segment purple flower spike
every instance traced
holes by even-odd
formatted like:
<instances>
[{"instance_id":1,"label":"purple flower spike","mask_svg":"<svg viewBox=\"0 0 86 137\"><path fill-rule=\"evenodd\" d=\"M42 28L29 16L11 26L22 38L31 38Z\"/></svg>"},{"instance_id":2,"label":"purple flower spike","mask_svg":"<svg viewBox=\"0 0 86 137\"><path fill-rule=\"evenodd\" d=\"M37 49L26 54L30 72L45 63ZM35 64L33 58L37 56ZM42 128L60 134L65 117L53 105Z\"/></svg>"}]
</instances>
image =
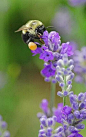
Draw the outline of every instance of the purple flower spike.
<instances>
[{"instance_id":1,"label":"purple flower spike","mask_svg":"<svg viewBox=\"0 0 86 137\"><path fill-rule=\"evenodd\" d=\"M58 33L54 31L50 32L50 33L48 37L49 49L53 51L57 51L59 48L60 41L60 37ZM53 45L54 45L54 46L53 47Z\"/></svg>"},{"instance_id":2,"label":"purple flower spike","mask_svg":"<svg viewBox=\"0 0 86 137\"><path fill-rule=\"evenodd\" d=\"M83 83L83 78L81 76L77 75L75 78L75 82L79 83Z\"/></svg>"},{"instance_id":3,"label":"purple flower spike","mask_svg":"<svg viewBox=\"0 0 86 137\"><path fill-rule=\"evenodd\" d=\"M0 114L0 121L2 121L2 116Z\"/></svg>"},{"instance_id":4,"label":"purple flower spike","mask_svg":"<svg viewBox=\"0 0 86 137\"><path fill-rule=\"evenodd\" d=\"M4 137L10 137L10 133L7 131L6 131L3 136Z\"/></svg>"},{"instance_id":5,"label":"purple flower spike","mask_svg":"<svg viewBox=\"0 0 86 137\"><path fill-rule=\"evenodd\" d=\"M2 136L5 137L10 137L10 134L8 130L7 132L7 123L4 121L3 120L1 114L0 116L0 137Z\"/></svg>"},{"instance_id":6,"label":"purple flower spike","mask_svg":"<svg viewBox=\"0 0 86 137\"><path fill-rule=\"evenodd\" d=\"M1 125L1 126L3 129L7 128L7 124L4 120Z\"/></svg>"},{"instance_id":7,"label":"purple flower spike","mask_svg":"<svg viewBox=\"0 0 86 137\"><path fill-rule=\"evenodd\" d=\"M86 0L69 0L69 4L72 6L78 6L86 3Z\"/></svg>"},{"instance_id":8,"label":"purple flower spike","mask_svg":"<svg viewBox=\"0 0 86 137\"><path fill-rule=\"evenodd\" d=\"M63 43L62 45L61 54L65 54L65 53L69 56L73 55L73 52L72 47L68 41L67 43Z\"/></svg>"},{"instance_id":9,"label":"purple flower spike","mask_svg":"<svg viewBox=\"0 0 86 137\"><path fill-rule=\"evenodd\" d=\"M73 55L74 64L74 71L76 75L75 80L77 83L82 83L86 84L86 77L85 79L86 73L86 47L82 47L81 50L82 51L76 50L74 56Z\"/></svg>"},{"instance_id":10,"label":"purple flower spike","mask_svg":"<svg viewBox=\"0 0 86 137\"><path fill-rule=\"evenodd\" d=\"M48 110L48 101L45 99L43 99L40 105L40 108L45 112L49 111Z\"/></svg>"}]
</instances>

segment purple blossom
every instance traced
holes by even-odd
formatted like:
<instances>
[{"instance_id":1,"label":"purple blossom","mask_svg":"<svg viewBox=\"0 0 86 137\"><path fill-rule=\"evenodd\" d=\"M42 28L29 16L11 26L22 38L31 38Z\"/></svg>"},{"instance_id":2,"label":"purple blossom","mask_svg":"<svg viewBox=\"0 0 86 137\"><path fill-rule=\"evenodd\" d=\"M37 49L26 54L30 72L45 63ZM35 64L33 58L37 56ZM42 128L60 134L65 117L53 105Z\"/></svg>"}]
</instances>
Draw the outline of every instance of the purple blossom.
<instances>
[{"instance_id":1,"label":"purple blossom","mask_svg":"<svg viewBox=\"0 0 86 137\"><path fill-rule=\"evenodd\" d=\"M78 75L75 77L75 82L79 83L83 83L83 79L82 76Z\"/></svg>"},{"instance_id":2,"label":"purple blossom","mask_svg":"<svg viewBox=\"0 0 86 137\"><path fill-rule=\"evenodd\" d=\"M8 130L7 132L7 123L4 121L3 120L1 114L0 117L0 136L6 137L10 137L10 134Z\"/></svg>"},{"instance_id":3,"label":"purple blossom","mask_svg":"<svg viewBox=\"0 0 86 137\"><path fill-rule=\"evenodd\" d=\"M63 112L62 110L63 114L68 115L72 112L72 108L68 106L64 106L63 108Z\"/></svg>"},{"instance_id":4,"label":"purple blossom","mask_svg":"<svg viewBox=\"0 0 86 137\"><path fill-rule=\"evenodd\" d=\"M49 33L48 40L48 46L51 51L57 51L59 48L60 42L61 44L59 33L58 33L54 31L53 31Z\"/></svg>"},{"instance_id":5,"label":"purple blossom","mask_svg":"<svg viewBox=\"0 0 86 137\"><path fill-rule=\"evenodd\" d=\"M65 54L65 53L69 56L73 55L73 52L72 47L68 41L67 43L63 43L62 45L61 54Z\"/></svg>"},{"instance_id":6,"label":"purple blossom","mask_svg":"<svg viewBox=\"0 0 86 137\"><path fill-rule=\"evenodd\" d=\"M79 135L80 130L84 129L85 127L83 123L82 125L82 120L83 122L85 118L86 120L86 93L79 93L79 94L78 96L73 94L73 91L69 96L71 106L70 107L66 105L67 106L64 106L61 112L62 113L61 116L61 121L63 128L59 134L60 135L64 135L64 137L66 136L70 137L74 137L78 136L83 137L80 133Z\"/></svg>"},{"instance_id":7,"label":"purple blossom","mask_svg":"<svg viewBox=\"0 0 86 137\"><path fill-rule=\"evenodd\" d=\"M76 133L72 133L72 134L67 137L84 137L80 134Z\"/></svg>"},{"instance_id":8,"label":"purple blossom","mask_svg":"<svg viewBox=\"0 0 86 137\"><path fill-rule=\"evenodd\" d=\"M70 41L70 46L71 44L73 53L75 53L76 49L77 51L78 46L76 42L74 41Z\"/></svg>"},{"instance_id":9,"label":"purple blossom","mask_svg":"<svg viewBox=\"0 0 86 137\"><path fill-rule=\"evenodd\" d=\"M44 41L46 46L47 46L50 51L57 51L59 48L60 42L60 38L59 33L58 33L54 31L53 31L48 34L48 32L46 31L44 32L42 37Z\"/></svg>"},{"instance_id":10,"label":"purple blossom","mask_svg":"<svg viewBox=\"0 0 86 137\"><path fill-rule=\"evenodd\" d=\"M53 126L54 128L56 121L56 117L54 116L50 118L48 118L44 116L40 119L40 121L41 127L40 125L41 129L40 128L39 133L38 137L50 137L55 134L53 133L54 131Z\"/></svg>"},{"instance_id":11,"label":"purple blossom","mask_svg":"<svg viewBox=\"0 0 86 137\"><path fill-rule=\"evenodd\" d=\"M78 83L82 83L83 81L85 85L86 83L86 47L82 47L81 51L77 50L76 49L75 53L73 57L74 63L75 68L74 66L74 71L76 74L75 81Z\"/></svg>"},{"instance_id":12,"label":"purple blossom","mask_svg":"<svg viewBox=\"0 0 86 137\"><path fill-rule=\"evenodd\" d=\"M55 30L56 30L62 35L64 39L68 40L68 39L71 35L72 30L76 24L75 23L74 17L73 19L72 17L69 10L66 6L60 6L60 8L58 8L55 14L53 19L52 20L52 24L55 28Z\"/></svg>"},{"instance_id":13,"label":"purple blossom","mask_svg":"<svg viewBox=\"0 0 86 137\"><path fill-rule=\"evenodd\" d=\"M37 113L37 117L40 119L42 116L49 117L50 117L50 110L48 106L48 104L49 104L47 99L43 99L40 104L40 108L42 109L42 112Z\"/></svg>"},{"instance_id":14,"label":"purple blossom","mask_svg":"<svg viewBox=\"0 0 86 137\"><path fill-rule=\"evenodd\" d=\"M43 99L40 105L40 108L46 113L48 110L48 101L45 99Z\"/></svg>"},{"instance_id":15,"label":"purple blossom","mask_svg":"<svg viewBox=\"0 0 86 137\"><path fill-rule=\"evenodd\" d=\"M30 51L33 53L33 56L37 55L35 54L40 54L42 51L40 47L39 47L35 50Z\"/></svg>"},{"instance_id":16,"label":"purple blossom","mask_svg":"<svg viewBox=\"0 0 86 137\"><path fill-rule=\"evenodd\" d=\"M61 93L60 91L56 94L61 97L66 96L68 96L69 95L71 91L70 91L72 87L72 80L74 76L74 73L72 73L72 70L74 66L73 65L73 60L72 59L68 60L68 58L67 54L64 54L62 59L59 59L57 63L56 72L57 73L55 77L58 82L59 82L59 86L61 87L62 91ZM65 81L66 78L66 83Z\"/></svg>"},{"instance_id":17,"label":"purple blossom","mask_svg":"<svg viewBox=\"0 0 86 137\"><path fill-rule=\"evenodd\" d=\"M52 64L50 64L46 66L45 67L41 72L42 75L46 77L50 77L55 75L55 71L56 71L54 67L52 67Z\"/></svg>"},{"instance_id":18,"label":"purple blossom","mask_svg":"<svg viewBox=\"0 0 86 137\"><path fill-rule=\"evenodd\" d=\"M86 0L68 0L70 5L73 6L78 6L86 3Z\"/></svg>"},{"instance_id":19,"label":"purple blossom","mask_svg":"<svg viewBox=\"0 0 86 137\"><path fill-rule=\"evenodd\" d=\"M48 31L44 31L42 38L44 41L46 46L47 45L48 47Z\"/></svg>"},{"instance_id":20,"label":"purple blossom","mask_svg":"<svg viewBox=\"0 0 86 137\"><path fill-rule=\"evenodd\" d=\"M54 114L57 118L57 122L60 123L61 123L62 114L63 104L64 103L59 103L57 107L58 108L54 110Z\"/></svg>"},{"instance_id":21,"label":"purple blossom","mask_svg":"<svg viewBox=\"0 0 86 137\"><path fill-rule=\"evenodd\" d=\"M78 137L76 136L80 137L84 137L80 134L79 135L80 130L84 129L85 126L82 123L83 120L86 119L86 105L85 101L86 103L86 93L80 93L78 96L73 94L73 92L71 92L70 96L69 94L71 106L70 107L66 105L65 107L64 105L64 108L62 103L58 104L58 105L57 109L54 109L54 114L55 116L47 118L49 117L45 116L42 116L40 119L40 123L41 123L40 127L41 129L39 131L39 137L46 137L44 136L49 137L53 136L56 137L62 137L63 134L64 136L65 137ZM48 103L47 100L44 99L42 102L43 103L42 107L43 109L47 108ZM63 125L55 129L55 127L54 127L56 122L60 123ZM73 108L73 104L77 103L76 104L78 103L79 108L77 109L79 110L75 110L75 108ZM81 105L82 104L84 104L85 103L85 104L82 108Z\"/></svg>"},{"instance_id":22,"label":"purple blossom","mask_svg":"<svg viewBox=\"0 0 86 137\"><path fill-rule=\"evenodd\" d=\"M43 34L43 36L41 37L44 42L45 42L44 45L39 45L42 47L38 47L35 51L32 51L34 57L37 54L39 54L39 58L45 61L43 62L46 62L46 65L44 65L44 69L41 72L41 74L45 77L45 81L50 82L48 81L52 81L52 83L56 83L57 81L55 77L56 75L56 67L60 58L61 60L66 52L67 56L71 56L73 53L71 45L68 43L63 43L61 47L60 43L61 45L61 41L60 38L59 33L58 33L54 31L53 31L49 33L47 32L49 31L45 31ZM50 78L52 79L49 79Z\"/></svg>"},{"instance_id":23,"label":"purple blossom","mask_svg":"<svg viewBox=\"0 0 86 137\"><path fill-rule=\"evenodd\" d=\"M53 60L54 58L54 57L51 51L45 51L41 53L39 58L45 60L43 61L48 62L49 60Z\"/></svg>"}]
</instances>

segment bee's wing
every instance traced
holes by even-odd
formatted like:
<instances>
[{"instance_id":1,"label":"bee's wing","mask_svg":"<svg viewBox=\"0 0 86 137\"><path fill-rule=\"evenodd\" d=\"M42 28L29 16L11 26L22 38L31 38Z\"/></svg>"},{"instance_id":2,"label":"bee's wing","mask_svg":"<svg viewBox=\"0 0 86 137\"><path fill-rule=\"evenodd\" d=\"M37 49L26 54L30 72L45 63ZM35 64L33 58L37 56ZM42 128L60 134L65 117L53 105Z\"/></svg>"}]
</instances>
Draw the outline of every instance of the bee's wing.
<instances>
[{"instance_id":1,"label":"bee's wing","mask_svg":"<svg viewBox=\"0 0 86 137\"><path fill-rule=\"evenodd\" d=\"M19 32L20 31L29 29L30 28L25 25L24 25L17 30L14 32Z\"/></svg>"}]
</instances>

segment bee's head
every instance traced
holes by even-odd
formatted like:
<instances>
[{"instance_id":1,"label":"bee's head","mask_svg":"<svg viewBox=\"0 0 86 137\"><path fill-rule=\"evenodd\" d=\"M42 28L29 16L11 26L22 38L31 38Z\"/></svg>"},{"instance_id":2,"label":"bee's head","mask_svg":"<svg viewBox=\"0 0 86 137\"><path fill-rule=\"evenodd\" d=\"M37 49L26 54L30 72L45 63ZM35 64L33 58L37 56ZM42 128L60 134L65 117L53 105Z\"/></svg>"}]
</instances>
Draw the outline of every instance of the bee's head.
<instances>
[{"instance_id":1,"label":"bee's head","mask_svg":"<svg viewBox=\"0 0 86 137\"><path fill-rule=\"evenodd\" d=\"M45 25L40 25L42 26L38 26L35 31L36 31L36 34L40 34L43 35L43 32L47 29L43 26Z\"/></svg>"}]
</instances>

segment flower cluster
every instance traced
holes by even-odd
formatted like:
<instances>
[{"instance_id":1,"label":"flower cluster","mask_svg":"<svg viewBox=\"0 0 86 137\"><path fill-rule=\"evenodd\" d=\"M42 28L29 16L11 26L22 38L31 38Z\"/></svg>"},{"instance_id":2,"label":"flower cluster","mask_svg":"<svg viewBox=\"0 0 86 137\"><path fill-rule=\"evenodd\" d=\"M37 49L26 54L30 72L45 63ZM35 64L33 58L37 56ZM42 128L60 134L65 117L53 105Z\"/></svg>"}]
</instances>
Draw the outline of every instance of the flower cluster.
<instances>
[{"instance_id":1,"label":"flower cluster","mask_svg":"<svg viewBox=\"0 0 86 137\"><path fill-rule=\"evenodd\" d=\"M66 53L63 57L63 59L60 59L57 64L56 71L57 73L56 78L59 83L59 85L62 89L62 92L59 91L57 94L62 97L65 96L69 95L70 92L68 91L70 91L72 87L71 83L72 85L72 80L74 76L74 73L72 73L72 69L74 68L73 61L72 59L68 60L68 57Z\"/></svg>"},{"instance_id":2,"label":"flower cluster","mask_svg":"<svg viewBox=\"0 0 86 137\"><path fill-rule=\"evenodd\" d=\"M72 93L72 95L71 93L69 97L70 99L71 107L67 106L64 106L62 109L62 117L61 121L63 126L62 125L63 129L59 134L59 135L63 135L63 134L68 137L73 137L78 135L79 134L79 136L82 137L82 135L81 135L77 132L80 132L81 129L84 129L85 125L84 127L84 124L82 124L82 121L86 119L86 93L81 93L77 96Z\"/></svg>"},{"instance_id":3,"label":"flower cluster","mask_svg":"<svg viewBox=\"0 0 86 137\"><path fill-rule=\"evenodd\" d=\"M85 83L86 85L86 47L82 47L81 51L77 50L76 49L75 53L73 57L74 63L74 72L77 74L75 78L75 81L79 83Z\"/></svg>"},{"instance_id":4,"label":"flower cluster","mask_svg":"<svg viewBox=\"0 0 86 137\"><path fill-rule=\"evenodd\" d=\"M40 126L41 130L40 128L38 137L53 137L51 136L55 137L56 135L56 130L55 132L54 127L56 123L56 117L54 116L50 118L48 118L45 116L43 116L40 120L41 125Z\"/></svg>"},{"instance_id":5,"label":"flower cluster","mask_svg":"<svg viewBox=\"0 0 86 137\"><path fill-rule=\"evenodd\" d=\"M63 38L68 39L68 38L71 34L72 29L74 25L75 25L71 15L67 7L65 6L61 6L63 7L58 8L56 13L55 14L55 15L52 21L52 25L55 27L55 31L56 29L59 33L60 31L61 36L63 36Z\"/></svg>"},{"instance_id":6,"label":"flower cluster","mask_svg":"<svg viewBox=\"0 0 86 137\"><path fill-rule=\"evenodd\" d=\"M59 34L57 32L53 31L48 34L48 31L45 31L43 34L42 38L45 44L40 47L39 47L34 51L32 51L33 55L33 56L37 54L40 54L39 58L43 60L44 60L45 64L44 62L44 68L41 72L41 74L45 77L45 81L53 81L51 82L55 83L58 81L55 78L56 72L56 68L58 60L63 58L64 54L67 54L69 56L73 55L72 47L69 42L65 43L60 44L62 43L61 42Z\"/></svg>"},{"instance_id":7,"label":"flower cluster","mask_svg":"<svg viewBox=\"0 0 86 137\"><path fill-rule=\"evenodd\" d=\"M86 3L86 0L69 0L69 4L72 6L76 6L81 5Z\"/></svg>"},{"instance_id":8,"label":"flower cluster","mask_svg":"<svg viewBox=\"0 0 86 137\"><path fill-rule=\"evenodd\" d=\"M58 107L58 110L53 113L57 116L55 118L55 116L48 118L46 116L42 116L40 119L41 124L40 127L41 129L39 131L39 137L67 137L83 137L83 136L79 134L80 130L85 128L83 127L85 127L83 123L82 125L83 120L85 120L86 118L86 93L80 93L78 96L73 94L72 92L69 96L71 106L70 107L66 105L66 106L62 107L64 106L60 103ZM56 121L57 122L58 122L62 124L63 125L59 127L55 129L54 129Z\"/></svg>"},{"instance_id":9,"label":"flower cluster","mask_svg":"<svg viewBox=\"0 0 86 137\"><path fill-rule=\"evenodd\" d=\"M44 68L41 72L41 74L45 77L45 81L51 81L54 86L56 85L54 83L58 82L60 87L61 87L62 91L58 91L57 94L58 95L63 98L63 103L59 103L57 108L54 107L54 103L50 103L50 109L48 106L48 101L45 99L43 99L40 105L41 110L42 108L42 113L38 113L37 115L40 120L40 124L39 137L83 137L79 132L86 127L82 123L86 118L86 93L79 93L79 95L74 95L73 91L71 91L72 85L72 80L74 76L74 75L73 71L72 73L73 67L77 74L81 75L80 73L81 71L84 79L85 81L86 71L86 66L85 68L86 62L86 47L82 48L82 51L80 52L73 49L71 45L77 45L74 43L69 43L69 42L60 44L62 43L61 42L59 34L57 32L53 31L48 34L48 33L46 30L43 34L42 39L44 42L44 46L43 44L40 48L39 46L35 51L32 51L33 55L39 54L39 58L43 60L44 60ZM65 96L67 96L69 97L70 105L71 106L65 105ZM55 125L57 121L58 123L62 124L57 129ZM67 58L73 55L73 51L75 55L72 60ZM56 94L52 94L53 97ZM54 102L52 99L50 100L53 102ZM74 66L74 62L75 64L75 69ZM56 92L52 90L54 93ZM55 88L51 88L54 89L55 91ZM52 109L52 113L51 111Z\"/></svg>"},{"instance_id":10,"label":"flower cluster","mask_svg":"<svg viewBox=\"0 0 86 137\"><path fill-rule=\"evenodd\" d=\"M0 137L10 137L10 134L8 130L7 132L7 123L4 121L3 120L1 114L0 116Z\"/></svg>"}]
</instances>

